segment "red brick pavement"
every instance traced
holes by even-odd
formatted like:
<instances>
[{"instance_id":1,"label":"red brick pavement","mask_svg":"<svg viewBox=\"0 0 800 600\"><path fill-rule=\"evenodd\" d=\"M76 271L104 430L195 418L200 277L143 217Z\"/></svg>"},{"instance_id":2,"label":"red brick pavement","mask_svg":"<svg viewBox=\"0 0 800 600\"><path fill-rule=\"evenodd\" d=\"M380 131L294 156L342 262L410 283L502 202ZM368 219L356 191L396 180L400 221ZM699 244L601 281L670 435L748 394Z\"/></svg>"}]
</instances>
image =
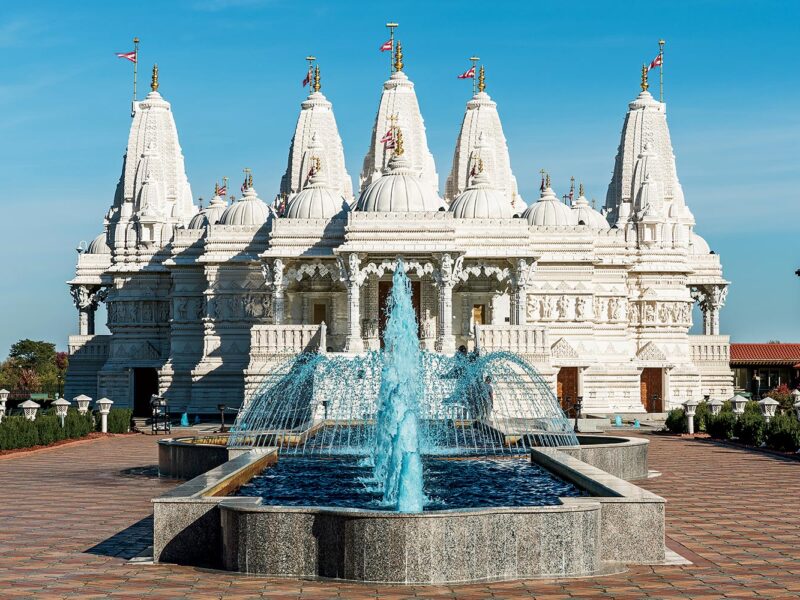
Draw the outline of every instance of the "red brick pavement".
<instances>
[{"instance_id":1,"label":"red brick pavement","mask_svg":"<svg viewBox=\"0 0 800 600\"><path fill-rule=\"evenodd\" d=\"M453 586L414 587L362 585L335 582L268 579L168 565L146 565L127 562L150 544L152 523L150 499L175 485L146 476L120 474L123 470L155 464L157 456L155 438L147 436L120 436L0 459L0 598L268 598L272 599L381 598L594 598L800 598L800 462L700 441L651 436L651 466L664 474L640 484L668 499L667 524L670 545L694 560L691 566L633 567L621 575L575 580L548 581L534 580Z\"/></svg>"}]
</instances>

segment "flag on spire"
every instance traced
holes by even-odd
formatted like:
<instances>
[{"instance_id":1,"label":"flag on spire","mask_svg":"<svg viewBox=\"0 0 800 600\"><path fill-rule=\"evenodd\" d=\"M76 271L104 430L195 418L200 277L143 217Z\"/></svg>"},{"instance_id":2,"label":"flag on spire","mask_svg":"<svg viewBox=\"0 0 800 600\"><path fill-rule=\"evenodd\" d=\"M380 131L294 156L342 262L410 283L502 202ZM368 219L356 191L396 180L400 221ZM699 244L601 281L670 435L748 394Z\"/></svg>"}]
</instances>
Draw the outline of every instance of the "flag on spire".
<instances>
[{"instance_id":1,"label":"flag on spire","mask_svg":"<svg viewBox=\"0 0 800 600\"><path fill-rule=\"evenodd\" d=\"M653 69L656 67L661 67L663 63L663 57L662 53L659 53L653 60L650 64L648 71Z\"/></svg>"},{"instance_id":2,"label":"flag on spire","mask_svg":"<svg viewBox=\"0 0 800 600\"><path fill-rule=\"evenodd\" d=\"M311 72L310 68L308 72L307 72L305 77L302 82L302 87L305 87L310 84L311 80Z\"/></svg>"},{"instance_id":3,"label":"flag on spire","mask_svg":"<svg viewBox=\"0 0 800 600\"><path fill-rule=\"evenodd\" d=\"M381 139L380 143L384 144L384 148L391 149L395 147L394 136L394 132L393 128L390 128Z\"/></svg>"},{"instance_id":4,"label":"flag on spire","mask_svg":"<svg viewBox=\"0 0 800 600\"><path fill-rule=\"evenodd\" d=\"M219 187L217 191L217 195L221 197L226 196L227 192L227 187L228 186L224 185L220 187Z\"/></svg>"},{"instance_id":5,"label":"flag on spire","mask_svg":"<svg viewBox=\"0 0 800 600\"><path fill-rule=\"evenodd\" d=\"M134 63L138 62L137 61L137 52L135 51L130 51L132 52L116 53L116 57L126 59Z\"/></svg>"},{"instance_id":6,"label":"flag on spire","mask_svg":"<svg viewBox=\"0 0 800 600\"><path fill-rule=\"evenodd\" d=\"M380 50L381 52L390 51L393 49L393 43L392 38L384 43L380 46Z\"/></svg>"},{"instance_id":7,"label":"flag on spire","mask_svg":"<svg viewBox=\"0 0 800 600\"><path fill-rule=\"evenodd\" d=\"M463 73L458 75L457 78L462 79L475 78L475 66L473 65L472 67Z\"/></svg>"}]
</instances>

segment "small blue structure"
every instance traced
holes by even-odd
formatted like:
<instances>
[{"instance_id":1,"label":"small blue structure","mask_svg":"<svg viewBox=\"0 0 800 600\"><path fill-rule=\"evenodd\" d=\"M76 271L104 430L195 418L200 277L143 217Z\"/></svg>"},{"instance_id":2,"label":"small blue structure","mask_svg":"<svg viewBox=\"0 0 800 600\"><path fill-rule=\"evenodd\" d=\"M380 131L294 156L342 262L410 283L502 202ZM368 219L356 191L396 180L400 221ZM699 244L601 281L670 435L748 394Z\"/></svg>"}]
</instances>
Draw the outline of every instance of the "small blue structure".
<instances>
[{"instance_id":1,"label":"small blue structure","mask_svg":"<svg viewBox=\"0 0 800 600\"><path fill-rule=\"evenodd\" d=\"M637 418L636 420L635 418L633 427L637 429L640 428L640 422Z\"/></svg>"},{"instance_id":2,"label":"small blue structure","mask_svg":"<svg viewBox=\"0 0 800 600\"><path fill-rule=\"evenodd\" d=\"M620 415L616 415L615 418L614 426L617 427L621 427L622 425L622 419Z\"/></svg>"},{"instance_id":3,"label":"small blue structure","mask_svg":"<svg viewBox=\"0 0 800 600\"><path fill-rule=\"evenodd\" d=\"M187 427L189 426L189 422L188 413L184 412L181 417L180 424L181 427Z\"/></svg>"}]
</instances>

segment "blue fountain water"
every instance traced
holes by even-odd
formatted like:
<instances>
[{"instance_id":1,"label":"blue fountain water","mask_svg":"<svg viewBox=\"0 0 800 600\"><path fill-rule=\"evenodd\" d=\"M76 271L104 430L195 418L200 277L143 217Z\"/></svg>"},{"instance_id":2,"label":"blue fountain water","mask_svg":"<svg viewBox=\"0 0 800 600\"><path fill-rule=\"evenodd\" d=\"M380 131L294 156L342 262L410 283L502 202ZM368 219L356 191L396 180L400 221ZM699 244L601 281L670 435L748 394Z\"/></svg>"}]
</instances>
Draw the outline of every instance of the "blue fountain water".
<instances>
[{"instance_id":1,"label":"blue fountain water","mask_svg":"<svg viewBox=\"0 0 800 600\"><path fill-rule=\"evenodd\" d=\"M401 261L397 262L388 309L388 319L384 337L385 350L352 357L338 355L302 354L284 363L266 376L261 388L244 403L232 430L228 446L275 446L282 455L355 457L361 464L371 468L370 488L382 497L382 506L405 512L420 512L427 503L423 489L423 457L462 456L490 456L526 454L531 446L577 445L577 439L554 394L535 369L519 356L509 352L474 353L449 356L420 350L409 282Z\"/></svg>"},{"instance_id":2,"label":"blue fountain water","mask_svg":"<svg viewBox=\"0 0 800 600\"><path fill-rule=\"evenodd\" d=\"M388 318L384 338L385 349L376 417L376 442L373 454L374 467L373 478L382 486L384 505L395 507L400 512L421 512L425 501L423 490L423 471L420 447L419 409L422 390L420 384L421 361L416 317L411 300L410 283L400 264L393 277L393 286L386 310Z\"/></svg>"}]
</instances>

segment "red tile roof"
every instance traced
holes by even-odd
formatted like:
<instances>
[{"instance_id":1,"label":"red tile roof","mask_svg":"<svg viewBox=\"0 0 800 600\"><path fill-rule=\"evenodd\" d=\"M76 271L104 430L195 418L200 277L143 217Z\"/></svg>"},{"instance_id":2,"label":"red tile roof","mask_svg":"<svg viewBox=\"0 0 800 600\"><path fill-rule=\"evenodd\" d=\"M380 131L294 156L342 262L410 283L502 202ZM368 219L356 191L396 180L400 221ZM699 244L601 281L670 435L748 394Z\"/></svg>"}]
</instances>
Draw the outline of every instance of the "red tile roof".
<instances>
[{"instance_id":1,"label":"red tile roof","mask_svg":"<svg viewBox=\"0 0 800 600\"><path fill-rule=\"evenodd\" d=\"M730 343L730 363L735 364L766 364L795 365L800 363L800 343Z\"/></svg>"}]
</instances>

